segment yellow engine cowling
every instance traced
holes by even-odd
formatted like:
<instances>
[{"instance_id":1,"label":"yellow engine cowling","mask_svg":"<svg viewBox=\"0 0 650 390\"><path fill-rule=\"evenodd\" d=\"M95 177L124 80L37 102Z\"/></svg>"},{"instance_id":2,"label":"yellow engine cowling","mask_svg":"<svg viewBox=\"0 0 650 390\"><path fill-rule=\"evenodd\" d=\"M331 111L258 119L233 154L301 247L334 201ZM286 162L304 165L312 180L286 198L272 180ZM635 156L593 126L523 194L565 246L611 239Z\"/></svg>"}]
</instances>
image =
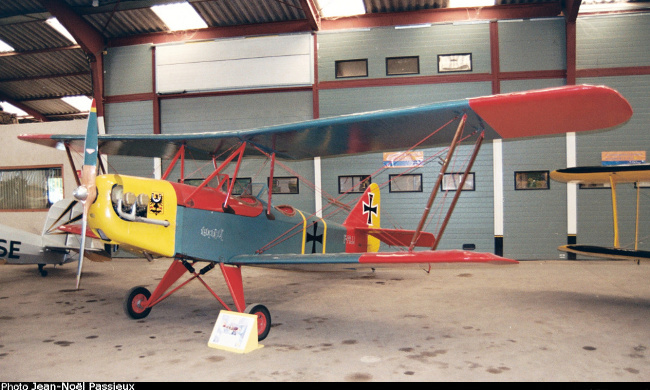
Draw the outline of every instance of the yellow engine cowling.
<instances>
[{"instance_id":1,"label":"yellow engine cowling","mask_svg":"<svg viewBox=\"0 0 650 390\"><path fill-rule=\"evenodd\" d=\"M175 255L175 241L177 202L176 192L170 183L166 181L121 175L109 174L96 177L96 183L98 195L96 200L90 208L88 219L88 226L107 243L120 245L124 249L139 253L145 252L154 256L171 257ZM116 197L125 198L122 194L128 194L142 202L145 198L147 204L142 206L139 212L140 216L136 221L128 220L118 215L115 206Z\"/></svg>"}]
</instances>

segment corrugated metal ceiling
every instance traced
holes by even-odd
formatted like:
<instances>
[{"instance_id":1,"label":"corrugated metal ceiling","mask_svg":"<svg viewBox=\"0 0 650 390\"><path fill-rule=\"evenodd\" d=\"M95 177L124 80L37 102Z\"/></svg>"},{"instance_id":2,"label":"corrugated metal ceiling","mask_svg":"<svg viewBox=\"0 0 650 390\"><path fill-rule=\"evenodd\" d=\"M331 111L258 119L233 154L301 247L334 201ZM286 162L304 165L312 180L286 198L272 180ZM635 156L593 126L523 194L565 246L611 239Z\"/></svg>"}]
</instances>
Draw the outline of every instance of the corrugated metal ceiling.
<instances>
[{"instance_id":1,"label":"corrugated metal ceiling","mask_svg":"<svg viewBox=\"0 0 650 390\"><path fill-rule=\"evenodd\" d=\"M78 110L59 99L65 96L83 95L92 96L93 88L89 59L93 59L93 53L84 52L84 46L70 41L51 28L44 20L56 13L64 25L74 19L61 17L61 8L81 17L95 32L105 47L127 43L145 42L151 37L163 37L170 40L166 25L151 11L150 6L179 1L175 0L2 0L0 4L0 39L13 47L16 52L0 53L0 101L6 101L25 110L36 120L60 120L83 116ZM273 34L285 31L306 31L319 29L321 20L319 15L312 12L316 0L188 0L208 25L207 34L218 38L223 28L228 28L228 36L269 33ZM407 19L399 18L400 24L421 12L430 12L448 7L448 0L364 0L367 16L383 14L404 15ZM507 6L527 7L546 16L550 9L561 10L568 5L580 4L580 0L499 0L500 8L505 10ZM373 24L372 18L366 23Z\"/></svg>"}]
</instances>

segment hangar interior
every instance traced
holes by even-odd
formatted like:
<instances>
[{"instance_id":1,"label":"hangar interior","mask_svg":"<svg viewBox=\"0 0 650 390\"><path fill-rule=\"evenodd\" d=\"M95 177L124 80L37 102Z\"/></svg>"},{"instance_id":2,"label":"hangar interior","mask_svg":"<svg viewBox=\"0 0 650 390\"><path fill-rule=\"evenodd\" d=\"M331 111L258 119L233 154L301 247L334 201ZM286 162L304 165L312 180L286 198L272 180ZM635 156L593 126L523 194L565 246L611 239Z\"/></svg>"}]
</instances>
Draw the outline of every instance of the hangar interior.
<instances>
[{"instance_id":1,"label":"hangar interior","mask_svg":"<svg viewBox=\"0 0 650 390\"><path fill-rule=\"evenodd\" d=\"M188 1L207 27L173 32L153 12L151 6L168 4L172 1L31 0L0 3L0 39L14 49L0 53L0 102L23 110L1 129L7 134L64 132L83 132L86 112L63 102L61 98L80 95L97 98L106 134L171 134L246 129L310 119L472 97L575 84L607 85L619 91L631 104L635 113L629 122L611 131L485 143L474 165L468 191L464 191L438 248L447 249L473 248L520 260L572 258L556 247L572 242L601 243L611 240L613 227L610 192L602 189L588 189L551 181L548 172L569 166L601 165L604 152L647 152L650 78L650 2L558 1L495 1L491 5L454 8L451 1L363 1L364 15L328 18L321 15L318 0L258 1ZM408 172L399 185L388 180L400 170L382 168L382 153L287 162L287 171L275 173L286 185L286 194L278 193L276 203L287 203L312 212L371 174L371 181L381 184L385 224L413 229L438 175L441 149L424 149L424 157L432 162ZM65 153L56 154L6 137L3 166L10 169L60 166L64 195L69 197L75 185ZM156 177L170 161L110 156L108 162L110 171ZM621 185L618 197L622 246L633 245L636 189ZM43 207L34 209L4 206L8 224L40 232ZM650 208L641 207L639 247L647 249ZM243 165L240 177L263 182L257 161ZM50 17L56 17L72 35L69 39L51 28ZM451 167L461 166L472 147L463 145ZM191 178L207 176L198 162ZM647 199L646 189L641 189L642 201Z\"/></svg>"}]
</instances>

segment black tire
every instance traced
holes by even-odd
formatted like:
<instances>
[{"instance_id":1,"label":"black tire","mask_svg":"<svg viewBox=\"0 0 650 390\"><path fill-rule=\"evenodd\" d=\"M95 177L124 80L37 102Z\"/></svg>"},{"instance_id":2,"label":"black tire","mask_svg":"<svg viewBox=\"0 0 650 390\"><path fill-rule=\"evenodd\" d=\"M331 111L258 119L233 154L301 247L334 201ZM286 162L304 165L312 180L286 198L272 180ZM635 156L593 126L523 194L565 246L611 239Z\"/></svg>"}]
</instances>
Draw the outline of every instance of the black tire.
<instances>
[{"instance_id":1,"label":"black tire","mask_svg":"<svg viewBox=\"0 0 650 390\"><path fill-rule=\"evenodd\" d=\"M244 311L244 313L249 314L257 315L258 335L258 341L264 340L268 335L270 331L271 325L271 316L269 311L264 305L258 304L250 304Z\"/></svg>"},{"instance_id":2,"label":"black tire","mask_svg":"<svg viewBox=\"0 0 650 390\"><path fill-rule=\"evenodd\" d=\"M124 302L124 306L123 307L125 312L130 318L135 319L141 319L147 317L151 311L151 307L145 308L143 304L147 302L151 295L150 291L144 287L139 286L131 289L128 293Z\"/></svg>"}]
</instances>

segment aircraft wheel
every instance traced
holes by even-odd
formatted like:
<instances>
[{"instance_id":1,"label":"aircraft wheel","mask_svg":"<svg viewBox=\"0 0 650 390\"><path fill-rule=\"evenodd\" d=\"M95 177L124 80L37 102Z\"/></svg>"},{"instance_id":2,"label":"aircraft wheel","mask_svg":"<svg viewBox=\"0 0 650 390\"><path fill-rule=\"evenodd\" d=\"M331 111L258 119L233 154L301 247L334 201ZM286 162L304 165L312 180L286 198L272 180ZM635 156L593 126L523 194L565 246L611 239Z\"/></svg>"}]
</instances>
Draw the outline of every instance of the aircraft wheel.
<instances>
[{"instance_id":1,"label":"aircraft wheel","mask_svg":"<svg viewBox=\"0 0 650 390\"><path fill-rule=\"evenodd\" d=\"M258 341L262 341L267 337L271 327L271 316L269 311L264 305L258 304L250 304L244 311L244 313L256 315L257 316L258 334Z\"/></svg>"},{"instance_id":2,"label":"aircraft wheel","mask_svg":"<svg viewBox=\"0 0 650 390\"><path fill-rule=\"evenodd\" d=\"M47 270L44 269L45 264L38 264L38 268L39 272L42 277L46 277L48 274Z\"/></svg>"},{"instance_id":3,"label":"aircraft wheel","mask_svg":"<svg viewBox=\"0 0 650 390\"><path fill-rule=\"evenodd\" d=\"M145 307L147 301L151 295L150 291L144 287L139 286L131 289L128 293L124 302L124 310L127 315L128 316L133 319L140 319L144 318L148 316L152 308Z\"/></svg>"}]
</instances>

